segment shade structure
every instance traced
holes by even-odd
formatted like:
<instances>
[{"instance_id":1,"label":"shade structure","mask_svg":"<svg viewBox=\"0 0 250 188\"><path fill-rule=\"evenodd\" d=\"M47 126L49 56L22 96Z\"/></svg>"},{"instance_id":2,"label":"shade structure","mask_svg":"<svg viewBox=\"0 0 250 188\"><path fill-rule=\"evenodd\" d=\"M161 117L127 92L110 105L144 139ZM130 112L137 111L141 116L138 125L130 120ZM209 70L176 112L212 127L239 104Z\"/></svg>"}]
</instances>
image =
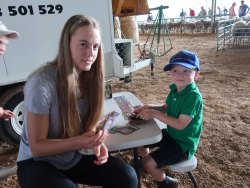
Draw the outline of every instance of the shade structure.
<instances>
[{"instance_id":1,"label":"shade structure","mask_svg":"<svg viewBox=\"0 0 250 188\"><path fill-rule=\"evenodd\" d=\"M112 4L113 14L115 16L123 17L124 16L132 16L148 14L150 13L148 5L147 0L112 0Z\"/></svg>"}]
</instances>

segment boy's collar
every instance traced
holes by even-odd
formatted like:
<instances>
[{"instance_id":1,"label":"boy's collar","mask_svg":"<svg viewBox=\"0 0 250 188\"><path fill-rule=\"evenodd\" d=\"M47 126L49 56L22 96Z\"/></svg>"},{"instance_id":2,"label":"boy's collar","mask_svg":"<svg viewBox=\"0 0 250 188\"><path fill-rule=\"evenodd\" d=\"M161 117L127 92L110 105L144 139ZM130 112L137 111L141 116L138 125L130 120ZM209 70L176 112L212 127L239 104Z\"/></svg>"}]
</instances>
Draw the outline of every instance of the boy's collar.
<instances>
[{"instance_id":1,"label":"boy's collar","mask_svg":"<svg viewBox=\"0 0 250 188\"><path fill-rule=\"evenodd\" d=\"M196 88L196 86L195 82L193 82L188 85L182 90L177 94L182 95L190 91L191 90ZM176 84L171 84L169 87L171 91L176 92L177 92L177 89Z\"/></svg>"}]
</instances>

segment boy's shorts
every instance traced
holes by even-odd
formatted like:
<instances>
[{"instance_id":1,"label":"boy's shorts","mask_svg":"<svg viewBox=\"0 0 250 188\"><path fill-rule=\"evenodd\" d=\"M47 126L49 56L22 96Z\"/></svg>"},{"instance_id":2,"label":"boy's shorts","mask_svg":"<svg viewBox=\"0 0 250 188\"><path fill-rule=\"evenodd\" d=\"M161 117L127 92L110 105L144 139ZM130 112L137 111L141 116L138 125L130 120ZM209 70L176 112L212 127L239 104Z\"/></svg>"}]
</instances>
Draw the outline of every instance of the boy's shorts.
<instances>
[{"instance_id":1,"label":"boy's shorts","mask_svg":"<svg viewBox=\"0 0 250 188\"><path fill-rule=\"evenodd\" d=\"M181 147L177 144L175 140L170 137L166 129L163 129L162 131L163 137L161 141L157 143L149 146L151 149L151 146L154 146L159 147L150 153L150 154L154 160L155 160L158 165L159 168L165 166L178 163L188 158L188 151L183 151Z\"/></svg>"}]
</instances>

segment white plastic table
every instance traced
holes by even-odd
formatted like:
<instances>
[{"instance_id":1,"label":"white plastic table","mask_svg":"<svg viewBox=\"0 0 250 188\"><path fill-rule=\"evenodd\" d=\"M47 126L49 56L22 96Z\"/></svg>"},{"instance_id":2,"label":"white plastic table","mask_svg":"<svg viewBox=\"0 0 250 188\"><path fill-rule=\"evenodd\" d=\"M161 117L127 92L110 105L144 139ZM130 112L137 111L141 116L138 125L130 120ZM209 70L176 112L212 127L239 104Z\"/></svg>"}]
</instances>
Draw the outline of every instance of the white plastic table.
<instances>
[{"instance_id":1,"label":"white plastic table","mask_svg":"<svg viewBox=\"0 0 250 188\"><path fill-rule=\"evenodd\" d=\"M130 134L126 135L118 133L113 134L109 133L109 137L107 139L105 143L109 150L110 151L114 151L132 148L141 146L155 143L161 140L162 137L161 130L155 120L151 120L144 124L138 125L136 125L139 129L135 131ZM106 114L112 111L115 111L119 113L119 116L116 117L112 125L125 126L127 125L128 121L127 119L126 121L122 115L122 112L118 105L114 99L114 97L123 96L130 102L133 107L135 106L142 105L142 104L132 93L128 92L119 92L121 93L117 93L113 94L113 98L105 101L104 109L105 113Z\"/></svg>"},{"instance_id":2,"label":"white plastic table","mask_svg":"<svg viewBox=\"0 0 250 188\"><path fill-rule=\"evenodd\" d=\"M119 133L111 134L110 132L109 135L105 142L105 144L110 152L114 151L125 150L142 146L156 143L160 141L162 137L160 126L155 120L150 120L144 124L138 125L135 126L139 128L139 129L135 131L130 134L126 135ZM130 92L120 92L118 93L114 93L112 98L110 99L105 100L104 109L104 113L107 114L110 112L115 111L119 113L119 114L115 119L112 125L112 127L117 125L120 126L126 126L128 122L128 120L126 120L122 114L122 111L118 105L114 98L116 97L123 96L130 102L133 107L135 106L142 105L142 104L137 98L137 97ZM93 154L92 150L89 150L83 149L79 151L84 154Z\"/></svg>"}]
</instances>

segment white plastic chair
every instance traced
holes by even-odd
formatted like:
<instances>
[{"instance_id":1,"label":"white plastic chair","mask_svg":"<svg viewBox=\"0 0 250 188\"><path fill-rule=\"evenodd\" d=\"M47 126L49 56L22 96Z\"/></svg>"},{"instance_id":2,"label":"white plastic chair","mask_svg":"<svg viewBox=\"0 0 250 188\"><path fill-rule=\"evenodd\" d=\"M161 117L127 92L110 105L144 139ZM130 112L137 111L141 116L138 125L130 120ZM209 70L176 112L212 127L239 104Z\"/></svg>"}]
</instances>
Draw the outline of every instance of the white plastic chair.
<instances>
[{"instance_id":1,"label":"white plastic chair","mask_svg":"<svg viewBox=\"0 0 250 188\"><path fill-rule=\"evenodd\" d=\"M197 165L197 160L195 156L193 156L193 157L184 161L177 163L178 164L169 165L168 168L175 172L179 172L183 173L186 172L191 180L195 188L199 188L198 187L197 183L192 173L192 170L196 169Z\"/></svg>"}]
</instances>

